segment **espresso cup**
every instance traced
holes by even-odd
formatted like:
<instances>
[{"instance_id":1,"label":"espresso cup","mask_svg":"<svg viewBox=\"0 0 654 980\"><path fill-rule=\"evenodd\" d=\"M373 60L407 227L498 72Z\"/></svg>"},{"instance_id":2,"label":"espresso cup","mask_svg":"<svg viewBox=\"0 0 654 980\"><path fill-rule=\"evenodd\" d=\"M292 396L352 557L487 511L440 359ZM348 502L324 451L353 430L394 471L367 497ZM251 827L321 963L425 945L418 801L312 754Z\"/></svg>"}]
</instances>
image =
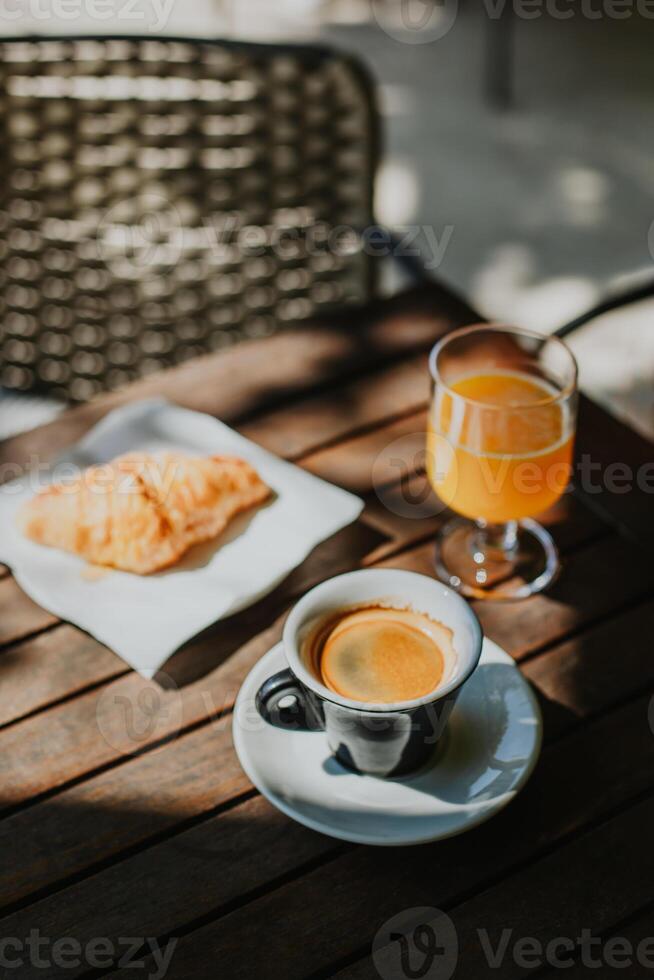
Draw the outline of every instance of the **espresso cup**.
<instances>
[{"instance_id":1,"label":"espresso cup","mask_svg":"<svg viewBox=\"0 0 654 980\"><path fill-rule=\"evenodd\" d=\"M289 668L269 677L256 694L256 708L268 723L291 730L324 730L331 750L338 761L353 771L381 776L399 776L415 770L428 761L444 731L459 693L478 665L482 647L483 636L479 621L470 607L459 595L435 579L407 571L386 569L372 569L351 572L325 581L307 593L293 608L286 621L283 633L283 645ZM385 703L358 701L339 695L322 683L306 656L307 637L321 620L341 610L364 604L377 604L421 613L451 629L456 657L450 671L433 691L413 700Z\"/></svg>"}]
</instances>

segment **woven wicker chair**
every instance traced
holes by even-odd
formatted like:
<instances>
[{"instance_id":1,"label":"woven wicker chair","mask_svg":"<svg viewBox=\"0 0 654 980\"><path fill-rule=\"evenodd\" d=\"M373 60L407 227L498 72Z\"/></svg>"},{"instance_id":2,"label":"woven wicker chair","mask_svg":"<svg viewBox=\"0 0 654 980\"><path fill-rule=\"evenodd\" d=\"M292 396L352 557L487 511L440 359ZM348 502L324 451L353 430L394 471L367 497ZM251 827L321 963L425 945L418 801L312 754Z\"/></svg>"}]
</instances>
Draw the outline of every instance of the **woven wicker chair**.
<instances>
[{"instance_id":1,"label":"woven wicker chair","mask_svg":"<svg viewBox=\"0 0 654 980\"><path fill-rule=\"evenodd\" d=\"M13 39L0 41L0 124L2 128L0 203L0 387L45 392L66 401L81 401L147 373L222 347L240 337L259 336L325 309L366 301L374 290L374 265L353 230L371 226L373 179L378 157L378 128L371 83L357 61L324 48L258 45L200 40L108 37L65 39Z\"/></svg>"}]
</instances>

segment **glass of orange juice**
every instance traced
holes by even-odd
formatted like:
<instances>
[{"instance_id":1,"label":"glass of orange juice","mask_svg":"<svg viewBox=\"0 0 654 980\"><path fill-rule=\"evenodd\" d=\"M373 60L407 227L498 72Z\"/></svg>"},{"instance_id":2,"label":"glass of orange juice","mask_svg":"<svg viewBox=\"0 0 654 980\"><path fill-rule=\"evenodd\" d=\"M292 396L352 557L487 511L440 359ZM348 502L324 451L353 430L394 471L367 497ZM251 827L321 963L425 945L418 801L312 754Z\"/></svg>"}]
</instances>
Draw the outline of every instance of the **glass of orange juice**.
<instances>
[{"instance_id":1,"label":"glass of orange juice","mask_svg":"<svg viewBox=\"0 0 654 980\"><path fill-rule=\"evenodd\" d=\"M430 483L443 502L460 516L446 524L437 537L436 567L439 578L471 598L518 599L542 590L556 577L560 563L554 540L532 516L554 505L570 482L577 403L577 365L571 352L561 340L511 326L479 325L460 329L444 337L431 351L430 366L433 382L427 437L427 469Z\"/></svg>"}]
</instances>

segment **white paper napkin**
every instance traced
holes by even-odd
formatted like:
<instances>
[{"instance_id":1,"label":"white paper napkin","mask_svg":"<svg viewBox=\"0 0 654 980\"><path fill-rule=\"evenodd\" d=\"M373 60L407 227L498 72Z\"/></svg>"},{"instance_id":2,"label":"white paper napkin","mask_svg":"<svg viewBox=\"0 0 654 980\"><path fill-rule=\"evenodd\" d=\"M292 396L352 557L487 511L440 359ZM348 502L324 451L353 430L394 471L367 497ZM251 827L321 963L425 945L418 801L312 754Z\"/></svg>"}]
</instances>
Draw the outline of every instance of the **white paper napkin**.
<instances>
[{"instance_id":1,"label":"white paper napkin","mask_svg":"<svg viewBox=\"0 0 654 980\"><path fill-rule=\"evenodd\" d=\"M231 454L247 459L276 494L271 502L234 520L217 542L195 548L172 569L146 577L109 569L95 575L81 558L28 541L14 525L18 507L35 492L37 484L28 476L0 487L0 560L10 566L18 583L40 606L88 631L145 676L151 676L180 645L214 622L241 609L268 593L321 542L356 519L364 506L362 500L278 458L209 416L177 407L159 399L130 404L109 414L49 469L47 479L64 474L71 464L82 467L105 462L129 450L179 450L192 455Z\"/></svg>"}]
</instances>

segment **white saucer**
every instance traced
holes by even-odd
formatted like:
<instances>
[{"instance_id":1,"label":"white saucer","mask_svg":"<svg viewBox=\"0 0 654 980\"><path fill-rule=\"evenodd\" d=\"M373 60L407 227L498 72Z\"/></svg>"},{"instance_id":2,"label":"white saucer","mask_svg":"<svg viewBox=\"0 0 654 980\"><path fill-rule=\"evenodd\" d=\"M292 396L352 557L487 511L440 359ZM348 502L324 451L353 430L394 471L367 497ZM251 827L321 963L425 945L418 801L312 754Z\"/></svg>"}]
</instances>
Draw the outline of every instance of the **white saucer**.
<instances>
[{"instance_id":1,"label":"white saucer","mask_svg":"<svg viewBox=\"0 0 654 980\"><path fill-rule=\"evenodd\" d=\"M402 845L423 843L457 835L489 819L512 800L528 780L539 755L542 737L541 713L534 694L511 657L486 638L479 666L462 691L444 737L436 748L433 762L410 776L388 779L351 773L333 758L323 732L291 732L270 725L259 716L253 702L263 680L288 665L280 642L254 666L241 688L235 705L233 733L235 747L244 770L257 789L284 813L308 827L339 839L374 845Z\"/></svg>"}]
</instances>

